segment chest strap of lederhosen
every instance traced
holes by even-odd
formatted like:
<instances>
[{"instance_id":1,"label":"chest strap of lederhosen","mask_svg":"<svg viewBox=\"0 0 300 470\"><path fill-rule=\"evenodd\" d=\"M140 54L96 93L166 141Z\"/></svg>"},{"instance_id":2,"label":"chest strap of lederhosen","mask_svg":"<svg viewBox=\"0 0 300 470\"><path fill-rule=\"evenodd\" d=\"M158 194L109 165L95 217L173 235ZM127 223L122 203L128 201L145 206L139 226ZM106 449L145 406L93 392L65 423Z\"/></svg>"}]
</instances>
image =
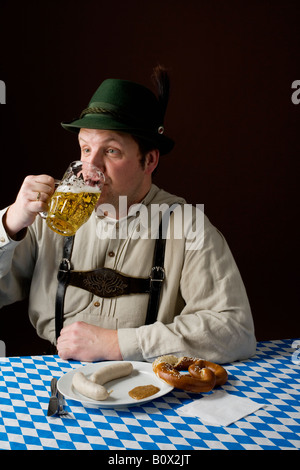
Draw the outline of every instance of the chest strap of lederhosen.
<instances>
[{"instance_id":1,"label":"chest strap of lederhosen","mask_svg":"<svg viewBox=\"0 0 300 470\"><path fill-rule=\"evenodd\" d=\"M131 277L109 268L99 268L94 270L84 271L75 271L71 269L71 259L74 237L65 237L63 249L63 256L59 268L57 277L58 283L55 306L55 330L57 339L63 326L64 310L64 300L67 286L70 285L84 289L100 297L106 298L117 297L123 295L142 293L149 293L149 298L145 324L147 325L155 322L158 311L160 297L161 287L165 277L164 262L167 224L163 221L165 217L162 217L155 245L153 264L150 274L148 278L141 278ZM167 213L170 215L172 211Z\"/></svg>"}]
</instances>

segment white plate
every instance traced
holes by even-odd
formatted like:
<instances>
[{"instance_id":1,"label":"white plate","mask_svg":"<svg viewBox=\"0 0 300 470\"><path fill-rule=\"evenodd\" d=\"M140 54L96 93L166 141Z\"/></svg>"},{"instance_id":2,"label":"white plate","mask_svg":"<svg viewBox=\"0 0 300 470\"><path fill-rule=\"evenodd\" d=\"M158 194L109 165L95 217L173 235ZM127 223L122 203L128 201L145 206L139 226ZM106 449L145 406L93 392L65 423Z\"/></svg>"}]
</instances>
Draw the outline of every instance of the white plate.
<instances>
[{"instance_id":1,"label":"white plate","mask_svg":"<svg viewBox=\"0 0 300 470\"><path fill-rule=\"evenodd\" d=\"M88 377L99 368L119 361L107 361L105 362L93 363L79 367L67 373L59 379L57 385L60 392L67 398L81 402L84 406L103 408L110 408L125 407L143 404L166 394L173 390L173 387L160 380L154 373L152 369L152 364L144 362L130 361L133 366L133 371L129 376L113 380L105 384L108 391L113 390L107 399L102 401L97 401L89 398L81 394L72 387L72 379L75 372L82 372ZM138 386L150 385L150 384L160 388L159 392L144 399L138 400L131 398L128 392Z\"/></svg>"}]
</instances>

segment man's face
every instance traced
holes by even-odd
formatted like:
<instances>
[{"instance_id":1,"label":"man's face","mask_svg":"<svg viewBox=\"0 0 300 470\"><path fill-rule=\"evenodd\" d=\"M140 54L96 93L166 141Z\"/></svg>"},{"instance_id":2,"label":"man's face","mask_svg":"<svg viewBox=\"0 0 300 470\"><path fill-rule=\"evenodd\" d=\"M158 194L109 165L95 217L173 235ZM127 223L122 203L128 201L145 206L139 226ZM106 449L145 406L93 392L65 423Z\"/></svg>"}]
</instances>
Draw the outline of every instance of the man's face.
<instances>
[{"instance_id":1,"label":"man's face","mask_svg":"<svg viewBox=\"0 0 300 470\"><path fill-rule=\"evenodd\" d=\"M140 162L141 156L138 145L132 137L128 134L107 130L81 129L79 133L79 143L81 150L81 160L91 162L101 170L105 176L105 184L103 187L99 203L102 204L112 204L118 212L119 196L127 196L128 207L135 203L140 202L149 190L151 185L151 174L153 170L152 166L147 164L148 159L147 157L144 169Z\"/></svg>"}]
</instances>

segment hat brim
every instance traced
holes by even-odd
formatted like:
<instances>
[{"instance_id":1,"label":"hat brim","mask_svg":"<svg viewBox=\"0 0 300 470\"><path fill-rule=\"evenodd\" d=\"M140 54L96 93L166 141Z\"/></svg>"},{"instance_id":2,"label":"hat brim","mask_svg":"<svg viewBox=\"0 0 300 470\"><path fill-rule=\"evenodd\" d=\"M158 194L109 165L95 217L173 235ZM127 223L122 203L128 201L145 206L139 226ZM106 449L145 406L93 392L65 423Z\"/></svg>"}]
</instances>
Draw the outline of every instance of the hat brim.
<instances>
[{"instance_id":1,"label":"hat brim","mask_svg":"<svg viewBox=\"0 0 300 470\"><path fill-rule=\"evenodd\" d=\"M175 142L171 139L163 134L156 133L134 126L129 126L129 125L119 121L108 115L104 114L89 114L80 119L69 122L62 122L61 124L64 129L78 134L81 128L92 129L112 130L118 132L124 132L147 141L153 145L153 148L158 148L161 155L167 154L173 149Z\"/></svg>"}]
</instances>

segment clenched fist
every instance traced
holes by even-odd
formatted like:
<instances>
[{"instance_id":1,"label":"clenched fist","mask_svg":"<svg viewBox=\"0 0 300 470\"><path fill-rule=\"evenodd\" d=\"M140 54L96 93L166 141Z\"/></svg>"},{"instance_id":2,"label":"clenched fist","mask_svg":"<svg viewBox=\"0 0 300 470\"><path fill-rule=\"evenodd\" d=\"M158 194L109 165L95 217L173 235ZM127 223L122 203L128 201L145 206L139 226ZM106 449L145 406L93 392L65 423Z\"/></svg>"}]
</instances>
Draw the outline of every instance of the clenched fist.
<instances>
[{"instance_id":1,"label":"clenched fist","mask_svg":"<svg viewBox=\"0 0 300 470\"><path fill-rule=\"evenodd\" d=\"M42 211L46 211L48 208L48 202L55 189L55 180L51 176L45 175L32 175L26 177L22 185L15 201L9 208L4 219L4 224L8 234L12 239L19 232L33 223L38 213Z\"/></svg>"}]
</instances>

